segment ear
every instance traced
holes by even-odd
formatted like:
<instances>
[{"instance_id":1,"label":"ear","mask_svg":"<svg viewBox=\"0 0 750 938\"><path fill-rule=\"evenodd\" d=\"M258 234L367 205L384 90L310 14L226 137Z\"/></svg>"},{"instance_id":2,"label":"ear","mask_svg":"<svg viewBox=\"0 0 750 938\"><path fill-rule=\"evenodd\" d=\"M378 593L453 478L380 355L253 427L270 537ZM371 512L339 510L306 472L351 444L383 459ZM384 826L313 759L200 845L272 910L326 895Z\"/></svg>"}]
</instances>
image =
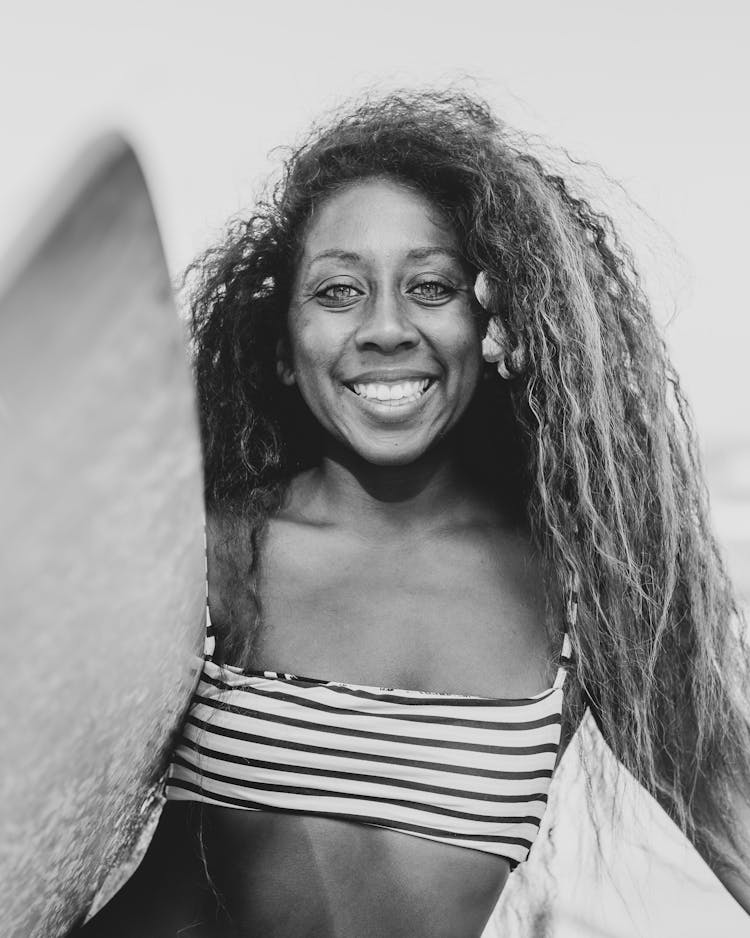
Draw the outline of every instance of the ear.
<instances>
[{"instance_id":1,"label":"ear","mask_svg":"<svg viewBox=\"0 0 750 938\"><path fill-rule=\"evenodd\" d=\"M287 343L283 338L278 340L276 347L276 369L279 379L283 385L290 387L295 384L295 378L294 371L291 365L291 358Z\"/></svg>"}]
</instances>

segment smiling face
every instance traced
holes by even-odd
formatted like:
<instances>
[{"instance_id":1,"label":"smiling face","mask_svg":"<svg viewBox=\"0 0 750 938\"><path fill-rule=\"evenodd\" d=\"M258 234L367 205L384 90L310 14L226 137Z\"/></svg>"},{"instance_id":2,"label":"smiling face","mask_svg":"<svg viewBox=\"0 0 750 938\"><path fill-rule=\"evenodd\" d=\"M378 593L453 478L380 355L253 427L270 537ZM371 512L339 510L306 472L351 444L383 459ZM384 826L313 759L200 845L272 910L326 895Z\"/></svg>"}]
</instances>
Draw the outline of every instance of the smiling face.
<instances>
[{"instance_id":1,"label":"smiling face","mask_svg":"<svg viewBox=\"0 0 750 938\"><path fill-rule=\"evenodd\" d=\"M464 413L475 391L482 370L481 337L472 306L472 287L467 270L460 259L455 234L437 208L422 194L393 181L374 179L350 184L329 197L315 213L309 225L294 281L288 321L291 360L286 381L294 380L311 411L328 434L373 465L406 465L416 460L447 435Z\"/></svg>"}]
</instances>

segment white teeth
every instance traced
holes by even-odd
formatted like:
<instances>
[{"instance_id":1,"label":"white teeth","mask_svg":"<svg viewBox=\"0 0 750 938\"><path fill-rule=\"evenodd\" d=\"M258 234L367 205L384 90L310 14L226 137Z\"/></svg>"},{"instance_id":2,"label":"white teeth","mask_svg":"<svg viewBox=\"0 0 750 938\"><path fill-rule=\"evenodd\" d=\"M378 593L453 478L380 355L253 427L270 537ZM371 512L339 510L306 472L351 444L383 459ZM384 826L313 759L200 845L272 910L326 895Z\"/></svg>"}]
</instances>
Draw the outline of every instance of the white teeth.
<instances>
[{"instance_id":1,"label":"white teeth","mask_svg":"<svg viewBox=\"0 0 750 938\"><path fill-rule=\"evenodd\" d=\"M381 402L411 402L416 400L422 395L429 385L429 379L422 379L418 380L407 380L391 384L380 383L364 384L355 384L351 386L357 395L372 400L377 400Z\"/></svg>"}]
</instances>

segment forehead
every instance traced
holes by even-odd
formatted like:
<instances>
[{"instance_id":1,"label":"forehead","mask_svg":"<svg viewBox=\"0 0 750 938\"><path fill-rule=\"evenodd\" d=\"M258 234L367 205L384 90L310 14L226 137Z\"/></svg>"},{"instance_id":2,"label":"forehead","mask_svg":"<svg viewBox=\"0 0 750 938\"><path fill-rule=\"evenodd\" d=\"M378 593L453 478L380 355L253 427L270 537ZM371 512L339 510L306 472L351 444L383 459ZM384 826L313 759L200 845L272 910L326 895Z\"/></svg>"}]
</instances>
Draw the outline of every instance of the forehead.
<instances>
[{"instance_id":1,"label":"forehead","mask_svg":"<svg viewBox=\"0 0 750 938\"><path fill-rule=\"evenodd\" d=\"M458 242L452 226L441 210L422 193L396 181L381 179L369 179L350 184L331 195L315 210L305 235L301 259L303 268L314 261L316 255L329 251L349 251L365 258L397 257L406 255L416 247L437 246L458 253Z\"/></svg>"}]
</instances>

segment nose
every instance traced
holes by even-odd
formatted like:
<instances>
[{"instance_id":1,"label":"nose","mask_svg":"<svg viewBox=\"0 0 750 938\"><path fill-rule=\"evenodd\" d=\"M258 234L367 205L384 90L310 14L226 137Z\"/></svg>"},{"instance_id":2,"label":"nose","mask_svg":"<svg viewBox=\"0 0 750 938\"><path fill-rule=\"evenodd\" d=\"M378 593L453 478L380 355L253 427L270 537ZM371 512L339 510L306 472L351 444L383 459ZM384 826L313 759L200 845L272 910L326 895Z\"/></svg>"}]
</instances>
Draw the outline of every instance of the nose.
<instances>
[{"instance_id":1,"label":"nose","mask_svg":"<svg viewBox=\"0 0 750 938\"><path fill-rule=\"evenodd\" d=\"M420 336L417 329L400 302L400 298L384 291L381 295L375 297L368 305L365 315L356 332L355 339L359 350L377 350L384 353L391 353L412 348L418 344Z\"/></svg>"}]
</instances>

